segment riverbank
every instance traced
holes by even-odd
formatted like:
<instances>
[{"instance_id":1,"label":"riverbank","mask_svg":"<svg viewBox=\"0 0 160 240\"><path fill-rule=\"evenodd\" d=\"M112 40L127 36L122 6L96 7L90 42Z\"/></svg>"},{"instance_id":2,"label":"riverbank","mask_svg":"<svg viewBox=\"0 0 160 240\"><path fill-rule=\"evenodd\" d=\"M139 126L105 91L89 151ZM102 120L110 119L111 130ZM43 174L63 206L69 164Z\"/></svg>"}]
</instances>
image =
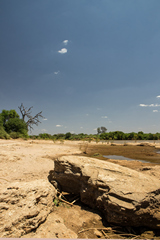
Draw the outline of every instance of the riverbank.
<instances>
[{"instance_id":1,"label":"riverbank","mask_svg":"<svg viewBox=\"0 0 160 240\"><path fill-rule=\"evenodd\" d=\"M160 165L159 167L160 155L155 152L159 150L153 146L140 146L130 145L126 146L118 145L114 145L106 143L102 143L75 141L54 142L49 140L17 140L0 140L0 183L2 187L9 186L13 183L18 182L20 184L26 182L31 182L37 180L48 180L49 171L54 169L54 159L62 155L83 155L105 160L140 171L151 176L159 177ZM68 231L77 234L78 238L105 238L103 234L99 237L98 233L96 229L102 229L106 227L111 230L107 234L109 238L124 238L116 232L104 221L103 217L96 211L85 206L78 200L71 206L60 201L57 206L55 205L53 212L49 214L49 215L45 222L42 224L34 231L22 236L30 238L42 237L52 238L59 236L69 238ZM158 239L159 233L151 230L152 229L131 229L133 235L133 231L140 236L137 238L150 238L150 236ZM134 160L132 161L107 159L102 156L111 154L124 156L134 159L140 159L149 160L151 163L144 163ZM130 233L128 229L116 227L121 231L126 232L126 239ZM85 228L93 228L90 230L82 232L80 231ZM0 223L3 224L3 218ZM70 199L65 195L68 200ZM72 199L75 196L71 196Z\"/></svg>"}]
</instances>

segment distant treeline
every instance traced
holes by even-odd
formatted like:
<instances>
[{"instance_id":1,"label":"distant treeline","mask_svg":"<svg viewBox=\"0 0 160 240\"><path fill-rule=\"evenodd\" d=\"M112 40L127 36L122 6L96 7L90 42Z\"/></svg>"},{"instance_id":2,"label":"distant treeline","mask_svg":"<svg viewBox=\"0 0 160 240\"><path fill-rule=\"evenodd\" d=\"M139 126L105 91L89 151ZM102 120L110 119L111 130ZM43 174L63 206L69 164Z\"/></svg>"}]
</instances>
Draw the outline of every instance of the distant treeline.
<instances>
[{"instance_id":1,"label":"distant treeline","mask_svg":"<svg viewBox=\"0 0 160 240\"><path fill-rule=\"evenodd\" d=\"M141 131L137 133L133 132L129 133L125 133L121 131L116 131L112 132L107 132L99 134L86 134L82 133L78 134L73 134L69 132L68 132L65 134L61 133L52 135L47 133L42 133L38 135L34 135L30 136L30 138L35 139L49 139L54 141L59 140L82 140L91 141L110 140L160 140L160 133L158 133L158 132L154 134L150 133L144 133Z\"/></svg>"},{"instance_id":2,"label":"distant treeline","mask_svg":"<svg viewBox=\"0 0 160 240\"><path fill-rule=\"evenodd\" d=\"M109 140L107 141L114 140L160 140L160 133L158 133L158 132L154 134L150 133L144 133L141 131L137 133L133 132L127 133L120 131L107 132L107 130L105 127L101 127L97 128L97 134L86 134L82 133L78 134L75 134L68 132L65 134L61 133L52 135L47 133L42 133L38 135L33 135L29 136L28 133L28 127L32 129L32 125L37 123L37 122L41 122L36 118L41 117L41 112L37 114L33 117L29 115L29 121L28 119L26 123L24 120L24 114L22 110L26 111L26 107L25 109L22 104L20 108L20 110L22 106L24 108L21 110L22 114L22 118L20 120L20 117L16 111L12 109L13 110L3 110L0 114L0 138L3 139L11 139L20 138L29 139L27 138L36 139L50 139L54 141L59 140L77 140L96 141ZM31 125L31 126L28 126L28 121ZM31 108L29 108L28 112Z\"/></svg>"},{"instance_id":3,"label":"distant treeline","mask_svg":"<svg viewBox=\"0 0 160 240\"><path fill-rule=\"evenodd\" d=\"M97 134L85 134L83 133L75 134L68 132L64 134L62 133L52 135L47 133L42 133L38 135L28 135L28 131L29 129L33 129L32 125L38 125L39 122L40 124L39 117L43 118L42 114L41 116L42 111L38 113L34 116L31 115L31 111L32 107L28 109L23 106L23 104L22 103L20 107L18 107L22 115L20 119L20 117L18 113L13 109L9 110L2 110L2 112L0 112L0 138L3 139L10 139L10 138L14 139L18 138L29 139L27 138L36 139L49 139L54 141L59 140L63 141L64 140L76 140L95 141L99 142L97 141L108 140L106 141L115 140L160 140L160 133L142 133L144 132L140 131L137 133L133 132L127 133L120 131L107 132L107 128L102 126L97 128ZM25 119L26 116L26 121Z\"/></svg>"}]
</instances>

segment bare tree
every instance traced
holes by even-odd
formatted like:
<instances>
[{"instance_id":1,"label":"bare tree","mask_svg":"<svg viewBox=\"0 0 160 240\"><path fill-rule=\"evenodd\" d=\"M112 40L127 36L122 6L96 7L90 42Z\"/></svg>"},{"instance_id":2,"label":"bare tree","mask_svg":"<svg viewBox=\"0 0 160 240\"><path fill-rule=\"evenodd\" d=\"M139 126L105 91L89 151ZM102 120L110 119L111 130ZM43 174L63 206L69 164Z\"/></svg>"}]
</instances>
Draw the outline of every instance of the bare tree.
<instances>
[{"instance_id":1,"label":"bare tree","mask_svg":"<svg viewBox=\"0 0 160 240\"><path fill-rule=\"evenodd\" d=\"M32 110L33 106L29 108L28 109L24 107L23 103L20 104L22 105L17 108L19 108L22 115L22 119L26 122L28 128L30 131L34 128L31 126L36 125L38 126L39 123L41 123L39 119L40 118L45 118L42 115L42 111L38 113L33 117L31 114L32 113L31 108ZM27 121L26 119L27 117Z\"/></svg>"}]
</instances>

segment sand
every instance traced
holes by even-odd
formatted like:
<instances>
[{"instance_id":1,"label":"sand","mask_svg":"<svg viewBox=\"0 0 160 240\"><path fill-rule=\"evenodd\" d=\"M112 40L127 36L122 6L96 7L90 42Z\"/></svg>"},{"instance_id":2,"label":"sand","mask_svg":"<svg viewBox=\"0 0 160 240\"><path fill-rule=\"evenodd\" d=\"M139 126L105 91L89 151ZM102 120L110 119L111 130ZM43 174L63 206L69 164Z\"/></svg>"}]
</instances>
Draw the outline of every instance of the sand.
<instances>
[{"instance_id":1,"label":"sand","mask_svg":"<svg viewBox=\"0 0 160 240\"><path fill-rule=\"evenodd\" d=\"M60 155L72 154L76 154L80 153L79 147L74 144L71 145L67 143L63 143L57 142L56 145L53 141L45 140L33 140L35 141L30 140L24 141L26 140L0 140L0 183L5 184L6 182L21 181L30 181L38 179L47 179L49 171L53 169L54 165L54 158Z\"/></svg>"}]
</instances>

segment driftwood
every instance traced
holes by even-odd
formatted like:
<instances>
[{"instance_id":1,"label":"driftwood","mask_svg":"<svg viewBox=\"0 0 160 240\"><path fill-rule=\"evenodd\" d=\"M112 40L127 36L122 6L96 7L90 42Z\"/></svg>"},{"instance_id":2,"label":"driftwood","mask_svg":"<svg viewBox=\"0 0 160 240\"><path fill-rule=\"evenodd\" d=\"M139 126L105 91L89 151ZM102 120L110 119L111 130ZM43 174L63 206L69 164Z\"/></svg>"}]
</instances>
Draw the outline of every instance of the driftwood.
<instances>
[{"instance_id":1,"label":"driftwood","mask_svg":"<svg viewBox=\"0 0 160 240\"><path fill-rule=\"evenodd\" d=\"M58 191L59 195L58 197L59 201L61 201L69 205L73 206L74 203L80 199L78 198L76 199L71 202L71 203L66 200L62 199L62 197L66 199L63 194Z\"/></svg>"},{"instance_id":2,"label":"driftwood","mask_svg":"<svg viewBox=\"0 0 160 240\"><path fill-rule=\"evenodd\" d=\"M114 235L109 235L109 236L103 231L110 231L121 236L130 236L134 237L134 239L138 238L139 236L134 234L121 232L122 231L113 230L113 229L109 227L107 228L90 228L84 229L78 232L78 234L86 231L93 230L100 230L104 235L105 236L110 238L112 236L116 236Z\"/></svg>"}]
</instances>

